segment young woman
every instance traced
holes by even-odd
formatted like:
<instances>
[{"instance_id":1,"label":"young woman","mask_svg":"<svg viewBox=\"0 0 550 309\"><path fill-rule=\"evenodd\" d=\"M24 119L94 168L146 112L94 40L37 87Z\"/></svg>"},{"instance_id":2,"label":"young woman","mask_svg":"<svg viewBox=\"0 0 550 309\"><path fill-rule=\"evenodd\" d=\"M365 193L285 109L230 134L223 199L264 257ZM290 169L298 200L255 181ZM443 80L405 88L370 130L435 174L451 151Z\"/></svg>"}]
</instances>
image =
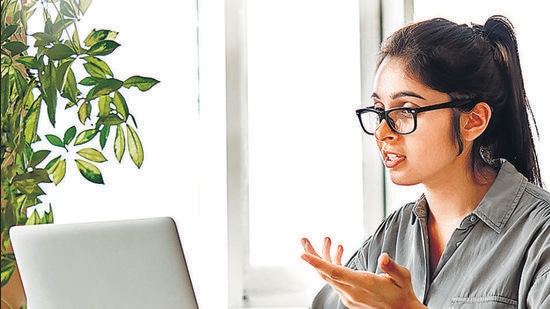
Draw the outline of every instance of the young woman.
<instances>
[{"instance_id":1,"label":"young woman","mask_svg":"<svg viewBox=\"0 0 550 309\"><path fill-rule=\"evenodd\" d=\"M425 192L417 201L406 205L387 217L373 235L367 239L344 267L341 263L343 248L338 246L334 257L331 256L331 241L328 237L318 254L308 239L301 239L305 252L301 257L314 267L327 284L314 299L312 308L550 308L550 194L542 188L541 178L530 126L531 111L526 97L513 26L504 16L493 16L483 25L458 25L444 19L435 19L417 23L400 29L386 40L381 48L372 97L373 106L356 110L364 131L375 138L383 160L393 182L399 185L423 184Z\"/></svg>"}]
</instances>

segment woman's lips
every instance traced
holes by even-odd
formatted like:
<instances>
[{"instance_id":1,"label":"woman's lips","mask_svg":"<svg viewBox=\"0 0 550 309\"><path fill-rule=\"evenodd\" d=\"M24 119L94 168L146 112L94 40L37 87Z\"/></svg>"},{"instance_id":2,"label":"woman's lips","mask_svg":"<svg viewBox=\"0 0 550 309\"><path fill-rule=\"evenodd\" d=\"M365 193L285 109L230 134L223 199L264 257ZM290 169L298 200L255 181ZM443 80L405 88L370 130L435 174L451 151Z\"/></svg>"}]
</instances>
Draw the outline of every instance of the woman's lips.
<instances>
[{"instance_id":1,"label":"woman's lips","mask_svg":"<svg viewBox=\"0 0 550 309\"><path fill-rule=\"evenodd\" d=\"M406 159L406 157L402 155L395 153L388 152L384 152L384 163L387 168L394 168Z\"/></svg>"}]
</instances>

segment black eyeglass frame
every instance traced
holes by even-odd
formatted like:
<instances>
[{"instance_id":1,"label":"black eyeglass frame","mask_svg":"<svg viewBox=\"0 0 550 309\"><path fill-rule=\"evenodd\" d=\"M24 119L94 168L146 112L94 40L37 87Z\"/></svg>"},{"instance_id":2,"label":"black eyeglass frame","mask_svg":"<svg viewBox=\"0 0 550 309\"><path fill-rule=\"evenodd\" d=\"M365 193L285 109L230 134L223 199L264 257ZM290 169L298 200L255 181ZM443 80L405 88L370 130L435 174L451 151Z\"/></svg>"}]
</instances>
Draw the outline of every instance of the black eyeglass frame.
<instances>
[{"instance_id":1,"label":"black eyeglass frame","mask_svg":"<svg viewBox=\"0 0 550 309\"><path fill-rule=\"evenodd\" d=\"M437 104L418 108L401 107L385 110L380 109L373 106L364 108L357 109L356 113L359 119L360 124L364 132L369 135L374 135L374 132L371 133L367 131L362 121L361 114L371 112L378 114L380 120L380 124L378 126L381 124L382 120L386 120L391 130L396 133L401 135L405 135L413 133L417 127L417 114L423 112L447 108L453 108L458 107L478 101L474 99L463 99L461 100L454 100L447 102ZM398 132L394 127L394 121L387 115L390 113L397 110L404 110L410 113L413 117L413 128L408 132Z\"/></svg>"}]
</instances>

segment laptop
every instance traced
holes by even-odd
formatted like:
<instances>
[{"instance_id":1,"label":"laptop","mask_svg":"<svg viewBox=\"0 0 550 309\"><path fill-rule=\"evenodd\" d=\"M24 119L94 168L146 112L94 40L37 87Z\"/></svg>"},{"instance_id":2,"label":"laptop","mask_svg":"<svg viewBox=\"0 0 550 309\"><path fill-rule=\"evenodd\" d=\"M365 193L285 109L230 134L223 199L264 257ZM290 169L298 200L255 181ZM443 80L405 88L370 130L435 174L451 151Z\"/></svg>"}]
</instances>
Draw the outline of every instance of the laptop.
<instances>
[{"instance_id":1,"label":"laptop","mask_svg":"<svg viewBox=\"0 0 550 309\"><path fill-rule=\"evenodd\" d=\"M27 309L99 308L103 309L116 308L146 309L155 308L173 308L196 309L197 303L186 261L179 237L175 220L167 217L99 222L14 226L9 230L16 259L27 298Z\"/></svg>"}]
</instances>

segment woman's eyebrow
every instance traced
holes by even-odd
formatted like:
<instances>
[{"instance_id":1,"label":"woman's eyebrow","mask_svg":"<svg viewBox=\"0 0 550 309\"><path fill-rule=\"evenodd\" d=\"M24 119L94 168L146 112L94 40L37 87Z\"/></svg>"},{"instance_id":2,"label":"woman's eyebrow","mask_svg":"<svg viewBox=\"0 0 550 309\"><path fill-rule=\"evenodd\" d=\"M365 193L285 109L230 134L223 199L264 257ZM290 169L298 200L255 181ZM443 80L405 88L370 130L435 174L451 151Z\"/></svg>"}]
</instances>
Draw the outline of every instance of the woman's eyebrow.
<instances>
[{"instance_id":1,"label":"woman's eyebrow","mask_svg":"<svg viewBox=\"0 0 550 309\"><path fill-rule=\"evenodd\" d=\"M390 97L393 99L395 99L405 97L413 97L425 100L425 98L418 94L414 92L410 91L402 91L395 93ZM370 98L376 99L380 99L380 96L375 92L374 91Z\"/></svg>"}]
</instances>

